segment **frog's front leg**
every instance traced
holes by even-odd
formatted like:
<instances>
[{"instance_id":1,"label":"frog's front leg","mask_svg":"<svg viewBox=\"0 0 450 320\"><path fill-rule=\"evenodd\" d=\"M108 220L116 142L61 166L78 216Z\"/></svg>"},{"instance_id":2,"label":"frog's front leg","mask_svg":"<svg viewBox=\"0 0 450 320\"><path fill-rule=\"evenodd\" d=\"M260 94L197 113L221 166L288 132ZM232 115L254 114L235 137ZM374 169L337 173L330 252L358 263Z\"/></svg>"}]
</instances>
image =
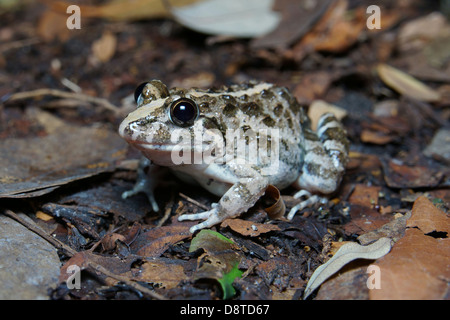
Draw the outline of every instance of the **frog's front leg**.
<instances>
[{"instance_id":1,"label":"frog's front leg","mask_svg":"<svg viewBox=\"0 0 450 320\"><path fill-rule=\"evenodd\" d=\"M158 212L159 208L158 204L155 199L154 195L154 191L156 186L157 181L156 166L153 165L150 160L145 157L141 157L137 170L137 178L135 184L131 190L128 190L122 193L122 198L125 199L131 196L133 196L139 193L145 193L152 207L153 211ZM147 171L144 169L148 168Z\"/></svg>"},{"instance_id":2,"label":"frog's front leg","mask_svg":"<svg viewBox=\"0 0 450 320\"><path fill-rule=\"evenodd\" d=\"M228 218L232 218L237 216L251 208L264 193L268 185L268 180L251 168L243 168L239 168L239 172L245 172L248 176L249 172L251 176L238 178L238 182L234 183L222 197L218 203L213 204L211 210L195 214L187 214L181 215L178 219L179 221L190 220L198 220L203 219L204 221L190 228L191 233L204 228L208 228L223 221Z\"/></svg>"},{"instance_id":3,"label":"frog's front leg","mask_svg":"<svg viewBox=\"0 0 450 320\"><path fill-rule=\"evenodd\" d=\"M342 178L348 158L348 148L349 144L345 130L340 122L330 112L322 116L319 121L317 133L307 128L304 131L305 140L304 144L305 152L305 156L301 174L296 182L296 187L301 190L294 195L295 198L305 197L306 199L301 202L290 210L287 218L291 220L297 211L314 204L318 202L327 203L327 198L317 194L328 194L334 192L338 187Z\"/></svg>"}]
</instances>

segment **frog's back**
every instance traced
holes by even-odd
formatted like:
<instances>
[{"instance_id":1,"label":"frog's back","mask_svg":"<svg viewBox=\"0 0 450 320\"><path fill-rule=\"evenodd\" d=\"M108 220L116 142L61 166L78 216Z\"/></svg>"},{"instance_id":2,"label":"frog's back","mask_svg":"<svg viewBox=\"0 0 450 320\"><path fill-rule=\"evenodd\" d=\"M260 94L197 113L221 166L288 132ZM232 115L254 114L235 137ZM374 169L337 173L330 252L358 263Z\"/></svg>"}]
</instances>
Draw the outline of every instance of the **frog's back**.
<instances>
[{"instance_id":1,"label":"frog's back","mask_svg":"<svg viewBox=\"0 0 450 320\"><path fill-rule=\"evenodd\" d=\"M279 87L269 83L250 81L250 82L214 89L205 90L199 89L192 89L188 90L173 88L171 94L190 97L195 99L200 108L200 112L209 118L214 120L221 130L234 129L252 130L269 129L276 129L280 130L280 135L286 142L298 145L301 141L297 140L303 135L302 129L303 125L309 127L309 120L303 109L297 101L287 89L283 87Z\"/></svg>"},{"instance_id":2,"label":"frog's back","mask_svg":"<svg viewBox=\"0 0 450 320\"><path fill-rule=\"evenodd\" d=\"M267 83L255 82L249 82L244 84L234 85L222 88L205 90L193 89L177 92L175 88L171 94L188 97L195 100L200 109L200 114L214 122L214 126L219 129L224 137L232 131L240 130L248 134L255 134L259 142L266 138L269 142L267 146L268 154L272 149L271 142L278 142L277 158L282 173L273 175L285 179L286 171L290 171L295 176L299 172L303 159L304 127L310 127L309 120L304 110L286 88ZM259 159L260 163L267 163L269 162Z\"/></svg>"}]
</instances>

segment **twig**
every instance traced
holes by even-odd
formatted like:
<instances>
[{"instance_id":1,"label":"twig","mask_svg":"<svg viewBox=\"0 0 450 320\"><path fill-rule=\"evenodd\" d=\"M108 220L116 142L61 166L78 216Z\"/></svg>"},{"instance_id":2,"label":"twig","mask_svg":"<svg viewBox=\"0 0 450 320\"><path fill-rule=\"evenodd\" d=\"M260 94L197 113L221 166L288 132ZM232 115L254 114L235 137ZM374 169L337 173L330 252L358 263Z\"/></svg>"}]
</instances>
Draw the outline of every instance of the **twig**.
<instances>
[{"instance_id":1,"label":"twig","mask_svg":"<svg viewBox=\"0 0 450 320\"><path fill-rule=\"evenodd\" d=\"M44 231L39 228L38 226L23 219L11 210L4 210L4 214L10 217L18 222L47 241L51 244L58 248L63 250L65 254L71 257L78 253L77 251L66 245L57 239L49 235ZM122 282L135 289L155 299L161 300L165 300L165 297L143 286L126 277L112 273L101 265L96 263L92 261L87 261L87 265L99 272L109 277L117 280Z\"/></svg>"},{"instance_id":2,"label":"twig","mask_svg":"<svg viewBox=\"0 0 450 320\"><path fill-rule=\"evenodd\" d=\"M179 195L183 198L188 201L205 210L210 210L207 206L202 204L186 195L182 193L179 193Z\"/></svg>"},{"instance_id":3,"label":"twig","mask_svg":"<svg viewBox=\"0 0 450 320\"><path fill-rule=\"evenodd\" d=\"M12 49L19 49L23 47L39 43L42 41L38 38L29 38L27 39L26 39L5 43L0 46L0 54Z\"/></svg>"},{"instance_id":4,"label":"twig","mask_svg":"<svg viewBox=\"0 0 450 320\"><path fill-rule=\"evenodd\" d=\"M133 281L126 277L112 273L101 265L91 261L88 261L87 264L95 270L107 276L122 282L135 289L143 293L148 295L153 298L159 300L165 300L167 299L163 296Z\"/></svg>"},{"instance_id":5,"label":"twig","mask_svg":"<svg viewBox=\"0 0 450 320\"><path fill-rule=\"evenodd\" d=\"M157 224L157 227L159 227L163 225L169 218L173 207L175 196L174 197L174 192L172 192L171 197L165 209L164 215Z\"/></svg>"},{"instance_id":6,"label":"twig","mask_svg":"<svg viewBox=\"0 0 450 320\"><path fill-rule=\"evenodd\" d=\"M76 255L77 251L66 245L59 240L49 235L35 224L29 222L19 216L11 210L6 209L3 214L5 214L18 222L47 241L54 246L63 251L66 255L71 256Z\"/></svg>"},{"instance_id":7,"label":"twig","mask_svg":"<svg viewBox=\"0 0 450 320\"><path fill-rule=\"evenodd\" d=\"M84 102L94 103L95 104L100 105L106 109L111 111L117 114L120 113L120 109L116 106L112 104L107 100L103 98L95 97L87 95L80 93L72 92L68 92L56 89L43 88L30 91L20 92L12 94L7 101L19 100L37 97L41 96L48 95L61 98L75 99Z\"/></svg>"}]
</instances>

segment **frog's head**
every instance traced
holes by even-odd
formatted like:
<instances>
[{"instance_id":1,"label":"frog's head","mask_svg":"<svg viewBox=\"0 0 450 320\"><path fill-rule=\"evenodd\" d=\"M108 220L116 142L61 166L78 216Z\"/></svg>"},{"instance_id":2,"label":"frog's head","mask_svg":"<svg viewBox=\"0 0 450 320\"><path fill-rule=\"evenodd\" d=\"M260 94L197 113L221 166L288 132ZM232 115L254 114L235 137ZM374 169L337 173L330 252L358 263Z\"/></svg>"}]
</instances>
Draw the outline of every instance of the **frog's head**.
<instances>
[{"instance_id":1,"label":"frog's head","mask_svg":"<svg viewBox=\"0 0 450 320\"><path fill-rule=\"evenodd\" d=\"M122 122L119 128L119 134L129 143L134 146L155 163L160 165L171 166L180 164L180 158L185 164L194 163L194 159L200 159L204 152L211 149L213 143L223 138L215 121L208 116L209 110L208 104L203 97L197 96L187 89L172 89L170 92L160 80L154 80L139 85L135 92L135 99L137 103L137 109L129 114Z\"/></svg>"}]
</instances>

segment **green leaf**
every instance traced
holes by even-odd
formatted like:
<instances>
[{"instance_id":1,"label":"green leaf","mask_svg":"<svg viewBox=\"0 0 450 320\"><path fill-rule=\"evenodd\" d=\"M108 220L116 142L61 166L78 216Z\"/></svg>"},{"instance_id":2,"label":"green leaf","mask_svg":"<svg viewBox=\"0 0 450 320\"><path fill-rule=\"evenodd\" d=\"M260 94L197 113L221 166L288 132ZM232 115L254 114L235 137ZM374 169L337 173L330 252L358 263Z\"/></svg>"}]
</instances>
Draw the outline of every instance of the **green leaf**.
<instances>
[{"instance_id":1,"label":"green leaf","mask_svg":"<svg viewBox=\"0 0 450 320\"><path fill-rule=\"evenodd\" d=\"M223 293L223 300L228 299L232 297L236 294L236 292L232 284L234 280L238 277L242 277L243 271L239 270L238 267L239 263L236 263L233 267L228 273L224 274L222 278L216 280L220 283Z\"/></svg>"}]
</instances>

